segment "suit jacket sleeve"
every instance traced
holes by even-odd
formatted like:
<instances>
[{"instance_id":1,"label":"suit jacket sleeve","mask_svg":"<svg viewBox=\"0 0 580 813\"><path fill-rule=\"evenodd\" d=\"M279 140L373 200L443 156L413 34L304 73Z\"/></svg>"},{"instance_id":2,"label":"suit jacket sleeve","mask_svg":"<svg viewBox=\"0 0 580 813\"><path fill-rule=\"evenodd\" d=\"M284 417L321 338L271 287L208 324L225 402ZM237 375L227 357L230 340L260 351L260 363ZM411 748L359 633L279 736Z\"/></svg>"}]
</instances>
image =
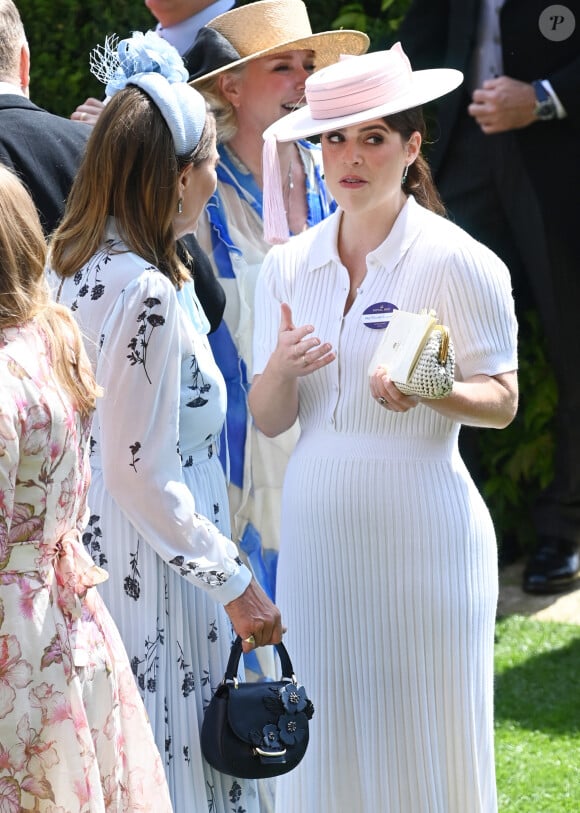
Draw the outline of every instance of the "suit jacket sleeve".
<instances>
[{"instance_id":1,"label":"suit jacket sleeve","mask_svg":"<svg viewBox=\"0 0 580 813\"><path fill-rule=\"evenodd\" d=\"M565 109L570 122L580 131L580 55L574 60L563 68L545 76L539 78L549 80L554 90Z\"/></svg>"},{"instance_id":2,"label":"suit jacket sleeve","mask_svg":"<svg viewBox=\"0 0 580 813\"><path fill-rule=\"evenodd\" d=\"M449 0L413 0L410 5L401 25L396 34L393 41L400 41L414 69L423 69L444 66L446 56L450 8Z\"/></svg>"}]
</instances>

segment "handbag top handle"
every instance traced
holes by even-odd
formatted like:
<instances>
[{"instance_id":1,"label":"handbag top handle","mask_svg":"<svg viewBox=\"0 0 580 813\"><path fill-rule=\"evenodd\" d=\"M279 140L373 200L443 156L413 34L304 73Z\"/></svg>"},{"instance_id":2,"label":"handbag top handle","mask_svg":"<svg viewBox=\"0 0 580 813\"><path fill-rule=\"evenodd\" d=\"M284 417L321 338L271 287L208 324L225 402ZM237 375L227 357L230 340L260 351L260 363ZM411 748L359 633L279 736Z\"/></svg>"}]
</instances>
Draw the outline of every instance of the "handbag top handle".
<instances>
[{"instance_id":1,"label":"handbag top handle","mask_svg":"<svg viewBox=\"0 0 580 813\"><path fill-rule=\"evenodd\" d=\"M232 646L223 682L236 683L239 664L242 653L242 639L238 635ZM280 659L282 672L282 680L285 680L296 683L296 679L291 661L288 653L283 643L281 642L275 645L276 650Z\"/></svg>"}]
</instances>

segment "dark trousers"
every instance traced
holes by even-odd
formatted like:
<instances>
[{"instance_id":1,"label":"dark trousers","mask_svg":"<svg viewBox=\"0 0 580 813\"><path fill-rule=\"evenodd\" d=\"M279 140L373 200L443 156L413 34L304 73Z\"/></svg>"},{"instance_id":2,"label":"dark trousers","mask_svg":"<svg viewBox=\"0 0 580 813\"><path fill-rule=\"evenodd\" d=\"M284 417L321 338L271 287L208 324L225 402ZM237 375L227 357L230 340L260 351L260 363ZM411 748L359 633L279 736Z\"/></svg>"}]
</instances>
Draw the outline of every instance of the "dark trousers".
<instances>
[{"instance_id":1,"label":"dark trousers","mask_svg":"<svg viewBox=\"0 0 580 813\"><path fill-rule=\"evenodd\" d=\"M554 535L580 542L580 365L577 359L580 343L578 305L580 301L580 257L574 258L573 244L558 215L558 200L539 200L524 168L515 133L486 136L466 113L458 123L445 159L435 179L451 219L494 251L507 265L511 272L517 311L520 316L533 304L537 309L545 335L548 355L556 377L559 395L555 423L555 472L553 481L537 500L534 518L537 533ZM463 427L461 433L461 448L467 464L476 480L480 479L474 433L482 431ZM558 160L551 167L558 172ZM575 228L580 232L580 217Z\"/></svg>"}]
</instances>

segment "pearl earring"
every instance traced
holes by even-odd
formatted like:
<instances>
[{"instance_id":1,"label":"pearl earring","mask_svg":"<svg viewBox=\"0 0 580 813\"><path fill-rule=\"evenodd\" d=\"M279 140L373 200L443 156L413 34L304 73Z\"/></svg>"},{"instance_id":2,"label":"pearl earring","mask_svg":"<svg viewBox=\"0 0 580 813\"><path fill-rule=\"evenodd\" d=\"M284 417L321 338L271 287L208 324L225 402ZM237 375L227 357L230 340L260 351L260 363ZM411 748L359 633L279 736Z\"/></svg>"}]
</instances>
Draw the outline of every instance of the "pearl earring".
<instances>
[{"instance_id":1,"label":"pearl earring","mask_svg":"<svg viewBox=\"0 0 580 813\"><path fill-rule=\"evenodd\" d=\"M183 210L183 199L181 196L178 201L177 210L178 214L182 214Z\"/></svg>"}]
</instances>

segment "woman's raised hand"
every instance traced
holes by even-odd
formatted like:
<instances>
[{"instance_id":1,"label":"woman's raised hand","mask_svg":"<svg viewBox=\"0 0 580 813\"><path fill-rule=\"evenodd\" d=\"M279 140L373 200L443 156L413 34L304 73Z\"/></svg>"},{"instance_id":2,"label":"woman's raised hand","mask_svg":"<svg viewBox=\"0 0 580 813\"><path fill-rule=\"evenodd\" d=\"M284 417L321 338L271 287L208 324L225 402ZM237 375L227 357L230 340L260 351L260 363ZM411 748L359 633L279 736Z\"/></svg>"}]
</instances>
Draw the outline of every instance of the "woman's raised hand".
<instances>
[{"instance_id":1,"label":"woman's raised hand","mask_svg":"<svg viewBox=\"0 0 580 813\"><path fill-rule=\"evenodd\" d=\"M336 356L330 343L322 343L318 337L311 335L314 331L314 325L294 326L291 309L287 303L281 303L281 315L277 346L273 354L283 374L290 378L307 375L325 366L335 360Z\"/></svg>"}]
</instances>

